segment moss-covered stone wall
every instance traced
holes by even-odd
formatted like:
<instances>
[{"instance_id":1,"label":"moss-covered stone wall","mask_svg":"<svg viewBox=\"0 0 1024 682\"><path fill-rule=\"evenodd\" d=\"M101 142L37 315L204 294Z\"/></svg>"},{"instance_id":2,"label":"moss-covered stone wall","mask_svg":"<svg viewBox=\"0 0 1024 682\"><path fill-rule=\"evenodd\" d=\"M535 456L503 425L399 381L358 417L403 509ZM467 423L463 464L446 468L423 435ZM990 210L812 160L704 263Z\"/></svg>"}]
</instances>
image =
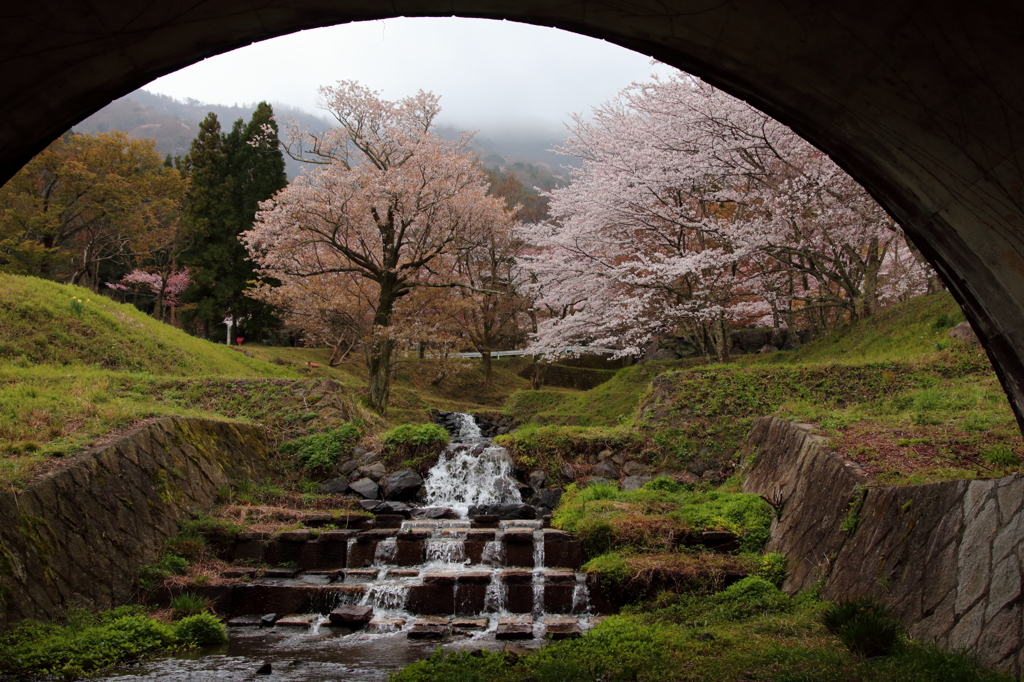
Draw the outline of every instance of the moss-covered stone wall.
<instances>
[{"instance_id":1,"label":"moss-covered stone wall","mask_svg":"<svg viewBox=\"0 0 1024 682\"><path fill-rule=\"evenodd\" d=\"M0 628L29 617L38 619L51 617L68 605L86 605L107 609L133 600L138 567L157 558L166 539L177 532L177 520L213 506L218 490L241 480L259 480L269 472L269 435L260 427L237 423L173 417L159 420L135 429L110 444L80 454L20 494L0 493Z\"/></svg>"},{"instance_id":2,"label":"moss-covered stone wall","mask_svg":"<svg viewBox=\"0 0 1024 682\"><path fill-rule=\"evenodd\" d=\"M872 486L856 467L827 451L809 427L769 418L758 419L743 446L751 464L743 491L761 494L780 510L767 549L787 555L791 572L784 586L790 592L821 584L824 599L871 595L889 605L900 617L911 636L935 642L948 649L965 649L976 653L983 662L1019 677L1024 671L1024 592L1021 585L1024 566L1024 476L1018 475L992 480L961 480L922 485L891 487Z\"/></svg>"}]
</instances>

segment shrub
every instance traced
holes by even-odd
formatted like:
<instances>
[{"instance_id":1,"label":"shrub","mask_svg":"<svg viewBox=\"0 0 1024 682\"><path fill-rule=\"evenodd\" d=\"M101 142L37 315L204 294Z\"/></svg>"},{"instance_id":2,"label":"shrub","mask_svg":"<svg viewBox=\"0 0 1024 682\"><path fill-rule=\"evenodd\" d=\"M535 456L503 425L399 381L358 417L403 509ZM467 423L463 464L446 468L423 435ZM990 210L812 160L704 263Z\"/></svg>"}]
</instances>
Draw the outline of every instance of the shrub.
<instances>
[{"instance_id":1,"label":"shrub","mask_svg":"<svg viewBox=\"0 0 1024 682\"><path fill-rule=\"evenodd\" d=\"M183 575L187 570L189 563L184 557L171 553L166 553L156 562L142 566L139 571L139 587L144 590L150 590L155 588L164 580L173 575Z\"/></svg>"},{"instance_id":2,"label":"shrub","mask_svg":"<svg viewBox=\"0 0 1024 682\"><path fill-rule=\"evenodd\" d=\"M784 555L776 553L769 553L761 557L761 564L756 575L772 583L777 587L781 588L788 574L788 562Z\"/></svg>"},{"instance_id":3,"label":"shrub","mask_svg":"<svg viewBox=\"0 0 1024 682\"><path fill-rule=\"evenodd\" d=\"M23 622L7 633L0 642L0 671L36 678L46 676L78 677L125 661L136 660L146 654L167 648L178 642L171 627L139 613L136 606L126 609L117 609L98 616L85 612L73 613L64 626L49 623Z\"/></svg>"},{"instance_id":4,"label":"shrub","mask_svg":"<svg viewBox=\"0 0 1024 682\"><path fill-rule=\"evenodd\" d=\"M890 655L900 650L904 639L903 632L899 622L885 606L868 597L860 597L833 602L822 611L821 622L832 633L854 654L865 658Z\"/></svg>"},{"instance_id":5,"label":"shrub","mask_svg":"<svg viewBox=\"0 0 1024 682\"><path fill-rule=\"evenodd\" d=\"M619 552L610 552L591 559L583 566L583 570L589 573L597 573L601 579L611 585L622 586L632 577L626 560Z\"/></svg>"},{"instance_id":6,"label":"shrub","mask_svg":"<svg viewBox=\"0 0 1024 682\"><path fill-rule=\"evenodd\" d=\"M188 593L184 593L173 597L170 603L170 607L174 613L174 617L177 618L199 614L207 610L207 600L199 595Z\"/></svg>"},{"instance_id":7,"label":"shrub","mask_svg":"<svg viewBox=\"0 0 1024 682\"><path fill-rule=\"evenodd\" d=\"M187 644L202 646L224 643L228 640L227 630L224 624L215 616L209 613L201 613L189 616L176 623L174 631L178 639Z\"/></svg>"},{"instance_id":8,"label":"shrub","mask_svg":"<svg viewBox=\"0 0 1024 682\"><path fill-rule=\"evenodd\" d=\"M449 433L441 426L431 423L403 424L386 431L382 437L386 462L391 465L398 465L402 468L413 468L423 471L433 464L440 453L449 442Z\"/></svg>"},{"instance_id":9,"label":"shrub","mask_svg":"<svg viewBox=\"0 0 1024 682\"><path fill-rule=\"evenodd\" d=\"M348 452L359 440L362 435L358 426L353 423L349 422L331 431L305 436L283 444L279 448L280 452L287 455L294 454L299 464L308 471L324 471L330 468L339 461L344 453Z\"/></svg>"}]
</instances>

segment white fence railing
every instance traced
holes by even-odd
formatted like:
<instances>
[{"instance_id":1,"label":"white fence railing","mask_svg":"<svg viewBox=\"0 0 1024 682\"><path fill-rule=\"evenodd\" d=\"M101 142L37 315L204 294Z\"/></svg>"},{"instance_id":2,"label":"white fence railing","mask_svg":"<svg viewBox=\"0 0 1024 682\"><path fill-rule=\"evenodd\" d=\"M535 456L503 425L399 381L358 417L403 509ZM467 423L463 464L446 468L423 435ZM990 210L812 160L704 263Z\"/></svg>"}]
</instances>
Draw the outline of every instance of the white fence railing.
<instances>
[{"instance_id":1,"label":"white fence railing","mask_svg":"<svg viewBox=\"0 0 1024 682\"><path fill-rule=\"evenodd\" d=\"M599 347L581 346L569 346L557 350L559 353L584 354L613 354L617 350ZM492 358L519 356L531 355L526 350L511 350L509 351L492 351L490 354ZM452 354L448 357L463 358L482 358L481 352L464 352ZM436 353L426 353L426 357L435 357ZM408 355L416 352L410 351L405 354Z\"/></svg>"}]
</instances>

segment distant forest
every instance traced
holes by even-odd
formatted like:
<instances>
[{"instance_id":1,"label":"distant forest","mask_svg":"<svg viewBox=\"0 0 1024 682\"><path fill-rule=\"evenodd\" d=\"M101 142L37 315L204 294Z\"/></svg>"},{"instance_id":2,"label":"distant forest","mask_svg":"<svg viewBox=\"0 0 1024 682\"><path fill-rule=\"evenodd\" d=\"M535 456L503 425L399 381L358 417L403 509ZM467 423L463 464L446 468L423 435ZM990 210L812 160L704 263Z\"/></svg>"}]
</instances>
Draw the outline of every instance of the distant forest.
<instances>
[{"instance_id":1,"label":"distant forest","mask_svg":"<svg viewBox=\"0 0 1024 682\"><path fill-rule=\"evenodd\" d=\"M155 140L157 150L163 155L184 155L198 132L199 123L211 110L227 128L237 119L247 119L252 113L253 105L229 106L203 103L193 99L181 101L169 96L156 94L140 89L113 102L74 127L77 132L89 133L123 131L133 138L149 138ZM578 165L578 160L559 156L548 150L563 141L548 134L522 131L482 131L476 136L473 147L486 167L513 174L528 188L538 188L545 191L567 184L567 177L562 165ZM293 119L311 130L321 131L332 125L329 119L286 104L273 103L278 120ZM302 164L286 157L286 171L290 180L301 172ZM454 139L462 133L459 129L440 125L435 130L445 138Z\"/></svg>"}]
</instances>

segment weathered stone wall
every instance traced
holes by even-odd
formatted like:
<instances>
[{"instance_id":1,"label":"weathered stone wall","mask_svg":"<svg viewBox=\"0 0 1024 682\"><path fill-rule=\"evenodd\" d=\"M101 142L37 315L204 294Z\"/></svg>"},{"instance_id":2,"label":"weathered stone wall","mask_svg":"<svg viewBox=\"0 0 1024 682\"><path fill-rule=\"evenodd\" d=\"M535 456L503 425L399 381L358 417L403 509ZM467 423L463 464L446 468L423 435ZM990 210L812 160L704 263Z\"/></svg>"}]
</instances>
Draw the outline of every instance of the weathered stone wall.
<instances>
[{"instance_id":1,"label":"weathered stone wall","mask_svg":"<svg viewBox=\"0 0 1024 682\"><path fill-rule=\"evenodd\" d=\"M164 541L177 532L176 520L212 506L218 489L240 480L255 480L268 473L268 436L262 428L244 424L182 418L165 418L134 430L112 444L86 452L21 493L0 493L0 628L25 618L48 618L70 603L107 608L129 602L133 597L138 567L157 558Z\"/></svg>"},{"instance_id":2,"label":"weathered stone wall","mask_svg":"<svg viewBox=\"0 0 1024 682\"><path fill-rule=\"evenodd\" d=\"M769 549L787 554L792 572L784 587L790 591L806 588L822 579L825 599L869 594L894 608L913 637L934 641L945 648L973 650L986 663L1019 676L1024 670L1024 640L1021 579L1024 562L1024 476L1017 475L995 480L956 481L914 486L862 488L866 481L855 466L824 450L808 426L766 418L757 421L745 444L746 453L755 455L743 490L763 495L780 507L780 516L773 525Z\"/></svg>"}]
</instances>

